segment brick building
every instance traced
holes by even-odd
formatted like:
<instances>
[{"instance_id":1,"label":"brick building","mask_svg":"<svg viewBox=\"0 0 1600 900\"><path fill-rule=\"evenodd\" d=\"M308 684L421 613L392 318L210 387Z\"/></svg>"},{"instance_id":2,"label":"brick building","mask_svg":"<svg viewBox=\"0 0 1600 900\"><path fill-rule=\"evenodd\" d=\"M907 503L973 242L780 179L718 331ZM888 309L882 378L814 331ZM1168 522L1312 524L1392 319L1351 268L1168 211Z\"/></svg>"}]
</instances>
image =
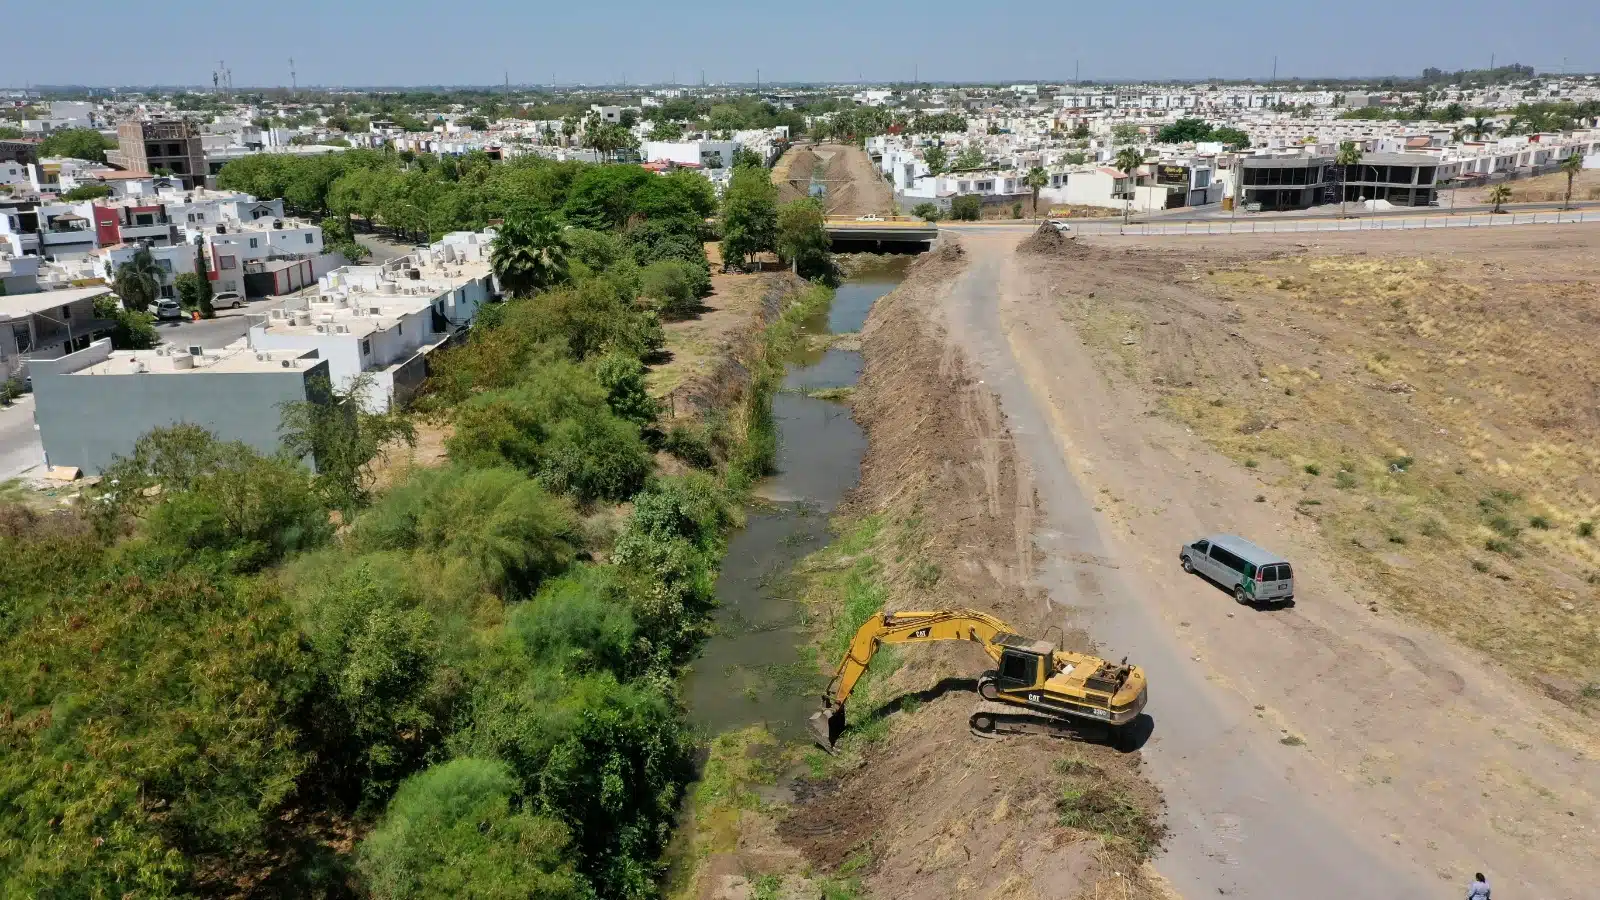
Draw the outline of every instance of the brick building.
<instances>
[{"instance_id":1,"label":"brick building","mask_svg":"<svg viewBox=\"0 0 1600 900\"><path fill-rule=\"evenodd\" d=\"M189 121L172 120L168 121L128 121L118 126L119 147L106 153L109 163L131 172L150 173L163 169L182 179L188 188L203 186L207 171L200 133Z\"/></svg>"}]
</instances>

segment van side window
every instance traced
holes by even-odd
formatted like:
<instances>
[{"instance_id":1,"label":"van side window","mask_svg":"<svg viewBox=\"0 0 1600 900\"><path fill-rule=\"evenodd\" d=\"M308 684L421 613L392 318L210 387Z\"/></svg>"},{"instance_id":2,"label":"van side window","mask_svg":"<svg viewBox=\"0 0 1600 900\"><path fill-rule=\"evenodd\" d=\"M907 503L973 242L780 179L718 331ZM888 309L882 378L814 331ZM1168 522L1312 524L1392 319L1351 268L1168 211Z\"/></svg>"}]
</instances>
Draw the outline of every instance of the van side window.
<instances>
[{"instance_id":1,"label":"van side window","mask_svg":"<svg viewBox=\"0 0 1600 900\"><path fill-rule=\"evenodd\" d=\"M1213 546L1210 551L1210 558L1234 571L1242 571L1244 567L1243 560L1231 552L1219 547Z\"/></svg>"},{"instance_id":2,"label":"van side window","mask_svg":"<svg viewBox=\"0 0 1600 900\"><path fill-rule=\"evenodd\" d=\"M1257 578L1257 566L1254 564L1247 561L1243 563L1243 574L1249 578Z\"/></svg>"}]
</instances>

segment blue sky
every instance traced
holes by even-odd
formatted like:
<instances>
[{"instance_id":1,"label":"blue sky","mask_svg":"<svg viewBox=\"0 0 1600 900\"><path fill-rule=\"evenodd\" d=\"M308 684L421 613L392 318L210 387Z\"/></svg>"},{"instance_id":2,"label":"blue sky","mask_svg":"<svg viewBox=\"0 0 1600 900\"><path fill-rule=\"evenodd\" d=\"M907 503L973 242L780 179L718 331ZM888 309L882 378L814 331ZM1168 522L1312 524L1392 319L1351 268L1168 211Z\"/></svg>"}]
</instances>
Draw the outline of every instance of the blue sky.
<instances>
[{"instance_id":1,"label":"blue sky","mask_svg":"<svg viewBox=\"0 0 1600 900\"><path fill-rule=\"evenodd\" d=\"M788 3L615 0L517 3L510 0L349 0L142 4L120 0L78 0L65 6L33 2L9 5L0 53L0 83L207 84L219 58L228 60L237 87L287 85L289 56L294 56L300 85L499 84L508 69L512 83L639 82L698 82L702 68L708 81L765 81L926 80L1070 80L1077 60L1084 79L1267 77L1277 54L1279 76L1416 73L1426 66L1454 69L1517 61L1548 70L1600 71L1600 3L1595 0L1525 0L1515 3L1352 0L1314 4L1300 0L1236 0L1230 3L992 2L925 0L921 3L808 0Z\"/></svg>"}]
</instances>

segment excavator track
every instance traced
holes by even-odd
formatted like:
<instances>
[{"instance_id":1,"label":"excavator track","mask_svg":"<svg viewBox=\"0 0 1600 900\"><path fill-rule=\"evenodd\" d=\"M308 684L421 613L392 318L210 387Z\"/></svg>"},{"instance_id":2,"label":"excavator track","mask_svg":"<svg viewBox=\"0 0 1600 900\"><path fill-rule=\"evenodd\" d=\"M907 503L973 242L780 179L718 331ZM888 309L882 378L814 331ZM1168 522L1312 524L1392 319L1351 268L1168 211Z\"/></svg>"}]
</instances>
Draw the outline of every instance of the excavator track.
<instances>
[{"instance_id":1,"label":"excavator track","mask_svg":"<svg viewBox=\"0 0 1600 900\"><path fill-rule=\"evenodd\" d=\"M1009 735L1030 734L1042 734L1069 739L1086 740L1104 740L1112 736L1110 727L1101 723L1052 716L1018 705L996 701L981 700L974 708L969 719L969 728L975 736L991 739Z\"/></svg>"}]
</instances>

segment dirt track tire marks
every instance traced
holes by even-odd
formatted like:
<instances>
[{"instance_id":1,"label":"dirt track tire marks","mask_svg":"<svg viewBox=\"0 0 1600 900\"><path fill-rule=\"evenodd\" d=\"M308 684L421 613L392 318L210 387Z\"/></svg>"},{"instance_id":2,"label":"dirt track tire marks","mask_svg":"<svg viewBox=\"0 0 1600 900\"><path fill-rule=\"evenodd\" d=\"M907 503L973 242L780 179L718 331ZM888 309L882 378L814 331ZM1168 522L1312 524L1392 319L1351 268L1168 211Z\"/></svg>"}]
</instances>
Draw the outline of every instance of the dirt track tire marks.
<instances>
[{"instance_id":1,"label":"dirt track tire marks","mask_svg":"<svg viewBox=\"0 0 1600 900\"><path fill-rule=\"evenodd\" d=\"M958 336L982 378L998 395L1020 456L1032 471L1039 497L1037 532L1044 566L1040 582L1064 628L1082 623L1113 655L1129 654L1150 673L1155 736L1146 749L1153 773L1166 793L1172 837L1158 867L1185 896L1217 895L1318 900L1406 898L1426 896L1437 887L1435 879L1375 842L1357 839L1311 797L1332 789L1333 783L1277 746L1269 730L1257 725L1249 705L1210 684L1208 667L1198 665L1138 597L1139 571L1078 561L1118 562L1120 556L1108 539L1109 523L1078 479L1100 461L1085 458L1060 412L1079 398L1052 393L1053 379L1043 376L1036 348L1009 331L1001 299L1018 289L1009 270L1010 241L1003 238L986 247L982 238L966 242L972 261L967 274L948 295L949 333Z\"/></svg>"}]
</instances>

